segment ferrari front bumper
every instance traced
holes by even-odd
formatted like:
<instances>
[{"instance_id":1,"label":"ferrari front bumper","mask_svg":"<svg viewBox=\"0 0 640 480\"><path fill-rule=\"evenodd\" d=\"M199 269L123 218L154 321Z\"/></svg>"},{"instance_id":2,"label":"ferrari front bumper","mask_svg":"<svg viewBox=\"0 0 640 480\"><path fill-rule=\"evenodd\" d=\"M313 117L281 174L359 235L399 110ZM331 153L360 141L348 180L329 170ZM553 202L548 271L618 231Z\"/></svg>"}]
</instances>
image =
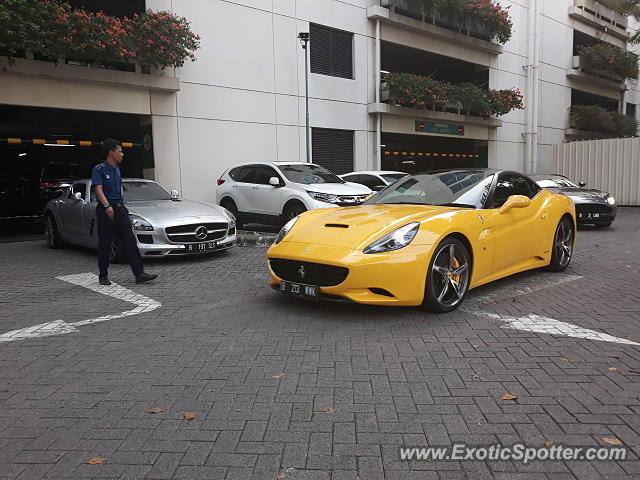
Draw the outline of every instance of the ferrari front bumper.
<instances>
[{"instance_id":1,"label":"ferrari front bumper","mask_svg":"<svg viewBox=\"0 0 640 480\"><path fill-rule=\"evenodd\" d=\"M272 258L300 262L300 266L318 265L323 266L327 265L349 269L344 281L337 285L331 286L318 285L321 294L319 298L342 299L359 303L375 305L416 306L423 302L427 268L435 246L410 245L398 251L376 254L365 254L361 251L341 247L283 241L279 244L271 246L267 254L268 271L271 277L269 284L273 287L278 287L283 280L305 284L305 277L295 273L296 268L280 277L276 274L271 264Z\"/></svg>"}]
</instances>

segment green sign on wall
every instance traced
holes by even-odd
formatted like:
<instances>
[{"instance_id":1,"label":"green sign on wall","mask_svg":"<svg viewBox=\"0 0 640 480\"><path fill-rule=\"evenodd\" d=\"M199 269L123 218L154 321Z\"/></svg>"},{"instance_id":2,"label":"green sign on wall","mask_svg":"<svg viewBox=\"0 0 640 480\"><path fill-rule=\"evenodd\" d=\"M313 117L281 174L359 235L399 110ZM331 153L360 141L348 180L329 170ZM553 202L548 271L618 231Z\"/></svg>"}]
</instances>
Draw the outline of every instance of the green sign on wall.
<instances>
[{"instance_id":1,"label":"green sign on wall","mask_svg":"<svg viewBox=\"0 0 640 480\"><path fill-rule=\"evenodd\" d=\"M455 124L422 121L416 120L415 123L415 128L416 132L438 134L445 135L460 136L464 136L464 126Z\"/></svg>"}]
</instances>

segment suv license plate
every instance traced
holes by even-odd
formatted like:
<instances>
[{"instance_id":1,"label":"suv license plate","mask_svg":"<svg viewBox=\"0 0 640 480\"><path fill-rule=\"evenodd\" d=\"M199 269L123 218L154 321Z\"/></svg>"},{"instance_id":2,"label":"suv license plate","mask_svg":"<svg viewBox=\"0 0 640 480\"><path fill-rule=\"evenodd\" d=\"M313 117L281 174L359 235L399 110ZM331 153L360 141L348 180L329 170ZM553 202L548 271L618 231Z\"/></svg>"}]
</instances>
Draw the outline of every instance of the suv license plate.
<instances>
[{"instance_id":1,"label":"suv license plate","mask_svg":"<svg viewBox=\"0 0 640 480\"><path fill-rule=\"evenodd\" d=\"M280 285L280 291L283 293L300 297L318 300L319 294L319 288L316 286L301 284L286 281L282 281Z\"/></svg>"},{"instance_id":2,"label":"suv license plate","mask_svg":"<svg viewBox=\"0 0 640 480\"><path fill-rule=\"evenodd\" d=\"M200 253L205 253L216 249L218 243L214 242L203 242L205 243L189 244L184 245L186 253L191 253L195 254Z\"/></svg>"}]
</instances>

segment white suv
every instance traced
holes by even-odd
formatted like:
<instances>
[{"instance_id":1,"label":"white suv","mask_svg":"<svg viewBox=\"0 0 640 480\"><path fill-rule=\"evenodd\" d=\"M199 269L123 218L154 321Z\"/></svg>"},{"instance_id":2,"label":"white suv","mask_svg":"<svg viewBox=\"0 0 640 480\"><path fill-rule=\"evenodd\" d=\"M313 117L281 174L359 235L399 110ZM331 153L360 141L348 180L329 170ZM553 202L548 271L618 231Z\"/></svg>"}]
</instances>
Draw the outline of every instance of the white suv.
<instances>
[{"instance_id":1,"label":"white suv","mask_svg":"<svg viewBox=\"0 0 640 480\"><path fill-rule=\"evenodd\" d=\"M226 208L236 216L238 226L252 222L281 224L308 210L341 206L354 206L360 204L372 193L370 189L363 185L347 182L321 166L309 163L263 162L241 164L226 171L219 179L216 195L218 204Z\"/></svg>"}]
</instances>

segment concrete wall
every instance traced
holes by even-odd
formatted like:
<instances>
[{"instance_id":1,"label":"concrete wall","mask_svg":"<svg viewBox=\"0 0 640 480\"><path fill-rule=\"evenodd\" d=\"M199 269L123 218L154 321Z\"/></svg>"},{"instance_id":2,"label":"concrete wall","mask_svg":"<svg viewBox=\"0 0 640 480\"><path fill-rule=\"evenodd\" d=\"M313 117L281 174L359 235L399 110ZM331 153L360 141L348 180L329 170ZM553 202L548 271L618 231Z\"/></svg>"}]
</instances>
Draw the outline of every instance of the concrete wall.
<instances>
[{"instance_id":1,"label":"concrete wall","mask_svg":"<svg viewBox=\"0 0 640 480\"><path fill-rule=\"evenodd\" d=\"M166 74L181 78L180 92L88 84L50 79L27 79L7 74L0 75L0 103L152 114L156 179L166 187L179 189L185 198L211 202L215 199L216 180L229 166L246 161L298 161L305 158L304 54L297 37L298 32L308 31L310 22L345 30L354 33L354 80L310 74L311 126L355 130L355 169L375 168L376 156L374 116L367 114L367 104L373 102L375 93L374 25L367 17L367 6L378 3L372 0L147 0L147 7L158 10L169 9L191 20L194 31L202 36L202 49L197 52L198 61ZM574 0L538 0L541 4L541 40L539 142L538 172L550 171L554 168L552 146L565 141L565 130L569 125L572 80L567 77L567 69L571 67L573 30L577 21L567 15ZM494 55L455 45L442 44L414 32L385 25L382 32L385 38L489 66L490 88L519 88L524 93L527 106L530 93L526 91L529 0L499 0L509 9L514 25L514 36L504 47L504 54ZM476 132L476 138L489 138L489 166L524 171L526 111L515 111L503 117L504 126ZM640 86L629 81L626 102L640 104Z\"/></svg>"}]
</instances>

